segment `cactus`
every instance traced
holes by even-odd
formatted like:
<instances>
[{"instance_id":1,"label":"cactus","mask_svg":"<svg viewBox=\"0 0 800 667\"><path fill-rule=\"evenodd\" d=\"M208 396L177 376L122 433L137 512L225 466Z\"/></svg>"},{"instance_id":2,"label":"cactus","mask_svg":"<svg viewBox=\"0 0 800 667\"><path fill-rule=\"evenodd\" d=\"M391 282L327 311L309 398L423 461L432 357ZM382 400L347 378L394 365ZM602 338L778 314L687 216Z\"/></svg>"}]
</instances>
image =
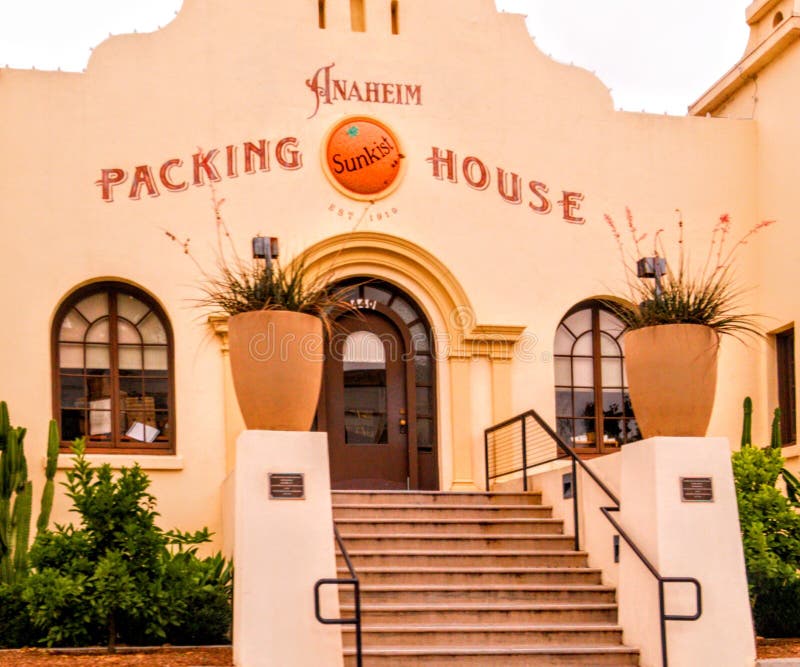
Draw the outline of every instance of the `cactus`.
<instances>
[{"instance_id":1,"label":"cactus","mask_svg":"<svg viewBox=\"0 0 800 667\"><path fill-rule=\"evenodd\" d=\"M60 444L60 437L56 422L51 419L49 427L45 486L42 493L40 512L37 522L37 533L46 530L48 526L54 497L54 478L57 467L57 462Z\"/></svg>"},{"instance_id":2,"label":"cactus","mask_svg":"<svg viewBox=\"0 0 800 667\"><path fill-rule=\"evenodd\" d=\"M24 453L24 440L27 429L11 427L6 402L0 402L0 583L13 583L28 574L28 551L31 525L33 492L32 484L28 479L27 463ZM47 465L46 473L47 481L42 496L42 506L37 525L38 530L45 530L48 523L54 494L53 484L60 441L56 424L51 420L49 430Z\"/></svg>"},{"instance_id":3,"label":"cactus","mask_svg":"<svg viewBox=\"0 0 800 667\"><path fill-rule=\"evenodd\" d=\"M749 397L745 397L743 406L744 412L741 441L741 447L743 448L752 444L752 399Z\"/></svg>"},{"instance_id":4,"label":"cactus","mask_svg":"<svg viewBox=\"0 0 800 667\"><path fill-rule=\"evenodd\" d=\"M771 440L770 447L780 449L782 446L780 427L781 412L780 408L775 408L771 431Z\"/></svg>"}]
</instances>

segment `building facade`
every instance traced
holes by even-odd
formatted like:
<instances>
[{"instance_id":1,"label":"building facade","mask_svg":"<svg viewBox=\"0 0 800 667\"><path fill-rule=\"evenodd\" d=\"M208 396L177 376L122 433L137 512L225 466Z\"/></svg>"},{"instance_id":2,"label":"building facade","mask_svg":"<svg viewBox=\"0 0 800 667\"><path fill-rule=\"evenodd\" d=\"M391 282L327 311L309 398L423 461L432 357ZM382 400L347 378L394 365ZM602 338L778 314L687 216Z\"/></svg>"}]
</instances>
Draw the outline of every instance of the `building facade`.
<instances>
[{"instance_id":1,"label":"building facade","mask_svg":"<svg viewBox=\"0 0 800 667\"><path fill-rule=\"evenodd\" d=\"M626 397L620 322L598 300L625 291L624 271L605 213L624 231L627 206L648 250L660 228L665 245L677 249L679 218L684 221L685 244L701 262L720 214L730 214L735 238L764 218L779 223L741 248L735 261L736 278L748 287L742 307L764 314L765 339L722 342L716 405L708 433L738 441L743 397L755 399L754 433L766 441L772 407L784 408L785 442L794 443L795 372L793 326L800 304L790 285L797 251L795 219L800 203L793 181L800 134L793 120L800 101L792 85L800 68L800 8L795 0L756 0L747 12L753 35L742 60L682 117L616 112L607 86L585 70L555 62L537 49L520 16L497 12L493 0L306 0L288 3L277 0L187 0L174 22L155 33L113 36L95 49L85 73L0 70L0 196L4 235L2 299L8 313L0 357L0 397L9 401L13 422L29 426L28 447L37 462L50 416L59 420L65 441L86 434L92 459L118 466L138 461L151 477L165 525L221 527L221 484L234 463L233 441L243 428L228 369L225 319L194 308L199 271L179 246L186 240L200 265L214 267L221 213L240 255L249 256L252 236L279 237L283 259L302 257L309 269L345 286L362 317L344 320L341 356L328 362L316 426L329 432L334 486L463 490L485 487L483 429L533 407L579 450L591 456L611 452L639 434ZM69 520L67 502L61 497L53 520ZM35 484L44 471L31 465ZM791 462L800 452L786 446Z\"/></svg>"}]
</instances>

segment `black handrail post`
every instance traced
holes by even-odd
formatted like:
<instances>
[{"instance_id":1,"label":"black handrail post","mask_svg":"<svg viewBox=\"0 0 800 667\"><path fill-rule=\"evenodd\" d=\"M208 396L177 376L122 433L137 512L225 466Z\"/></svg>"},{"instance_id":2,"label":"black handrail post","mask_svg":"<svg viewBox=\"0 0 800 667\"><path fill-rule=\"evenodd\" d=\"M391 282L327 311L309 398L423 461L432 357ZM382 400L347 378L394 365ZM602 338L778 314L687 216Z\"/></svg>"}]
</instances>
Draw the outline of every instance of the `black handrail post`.
<instances>
[{"instance_id":1,"label":"black handrail post","mask_svg":"<svg viewBox=\"0 0 800 667\"><path fill-rule=\"evenodd\" d=\"M486 490L487 492L491 491L490 482L490 476L489 453L489 435L488 431L484 431L485 457L486 484Z\"/></svg>"},{"instance_id":2,"label":"black handrail post","mask_svg":"<svg viewBox=\"0 0 800 667\"><path fill-rule=\"evenodd\" d=\"M579 501L578 488L577 465L574 457L572 460L572 483L574 534L574 543L576 552L580 550L579 519Z\"/></svg>"},{"instance_id":3,"label":"black handrail post","mask_svg":"<svg viewBox=\"0 0 800 667\"><path fill-rule=\"evenodd\" d=\"M665 600L664 587L664 583L663 579L659 578L658 583L659 598L660 622L661 645L662 657L662 667L668 667L668 655L667 646L666 623Z\"/></svg>"},{"instance_id":4,"label":"black handrail post","mask_svg":"<svg viewBox=\"0 0 800 667\"><path fill-rule=\"evenodd\" d=\"M362 662L362 623L361 610L360 587L360 581L355 577L354 584L355 616L356 648L356 657L357 667L363 667Z\"/></svg>"},{"instance_id":5,"label":"black handrail post","mask_svg":"<svg viewBox=\"0 0 800 667\"><path fill-rule=\"evenodd\" d=\"M527 459L527 439L526 424L527 418L523 416L521 421L522 443L523 480L523 491L528 492Z\"/></svg>"}]
</instances>

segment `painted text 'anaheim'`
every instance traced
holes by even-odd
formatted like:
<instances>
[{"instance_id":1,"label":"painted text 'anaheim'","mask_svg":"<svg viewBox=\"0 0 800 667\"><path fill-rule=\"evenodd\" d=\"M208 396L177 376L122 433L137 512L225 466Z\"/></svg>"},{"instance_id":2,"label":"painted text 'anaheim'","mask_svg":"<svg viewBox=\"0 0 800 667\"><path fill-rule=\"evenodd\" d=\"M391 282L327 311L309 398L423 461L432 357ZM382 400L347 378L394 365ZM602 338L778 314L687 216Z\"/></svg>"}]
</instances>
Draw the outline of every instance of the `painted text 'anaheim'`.
<instances>
[{"instance_id":1,"label":"painted text 'anaheim'","mask_svg":"<svg viewBox=\"0 0 800 667\"><path fill-rule=\"evenodd\" d=\"M315 96L315 108L309 119L314 117L318 113L321 104L332 104L337 101L353 101L373 103L422 106L422 86L418 84L413 84L377 82L359 82L333 78L332 73L335 63L319 69L312 78L306 81L307 86Z\"/></svg>"}]
</instances>

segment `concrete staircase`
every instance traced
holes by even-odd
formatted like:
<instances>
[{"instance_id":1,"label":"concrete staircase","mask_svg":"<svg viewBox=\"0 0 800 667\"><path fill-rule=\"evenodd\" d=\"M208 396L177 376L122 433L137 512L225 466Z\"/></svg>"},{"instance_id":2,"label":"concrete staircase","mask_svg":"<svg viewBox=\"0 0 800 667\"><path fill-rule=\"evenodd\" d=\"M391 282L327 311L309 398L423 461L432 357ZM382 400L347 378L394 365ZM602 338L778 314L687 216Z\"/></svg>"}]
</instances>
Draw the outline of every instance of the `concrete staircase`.
<instances>
[{"instance_id":1,"label":"concrete staircase","mask_svg":"<svg viewBox=\"0 0 800 667\"><path fill-rule=\"evenodd\" d=\"M446 666L639 665L638 651L622 645L622 629L618 626L614 588L602 585L600 571L588 567L586 552L575 552L573 538L564 535L562 522L552 518L551 508L542 506L539 494L383 492L334 492L333 501L334 518L361 582L364 667ZM345 666L355 666L355 634L353 626L344 626ZM341 615L351 617L354 612L352 587L340 587ZM349 577L343 558L338 555L338 576Z\"/></svg>"}]
</instances>

